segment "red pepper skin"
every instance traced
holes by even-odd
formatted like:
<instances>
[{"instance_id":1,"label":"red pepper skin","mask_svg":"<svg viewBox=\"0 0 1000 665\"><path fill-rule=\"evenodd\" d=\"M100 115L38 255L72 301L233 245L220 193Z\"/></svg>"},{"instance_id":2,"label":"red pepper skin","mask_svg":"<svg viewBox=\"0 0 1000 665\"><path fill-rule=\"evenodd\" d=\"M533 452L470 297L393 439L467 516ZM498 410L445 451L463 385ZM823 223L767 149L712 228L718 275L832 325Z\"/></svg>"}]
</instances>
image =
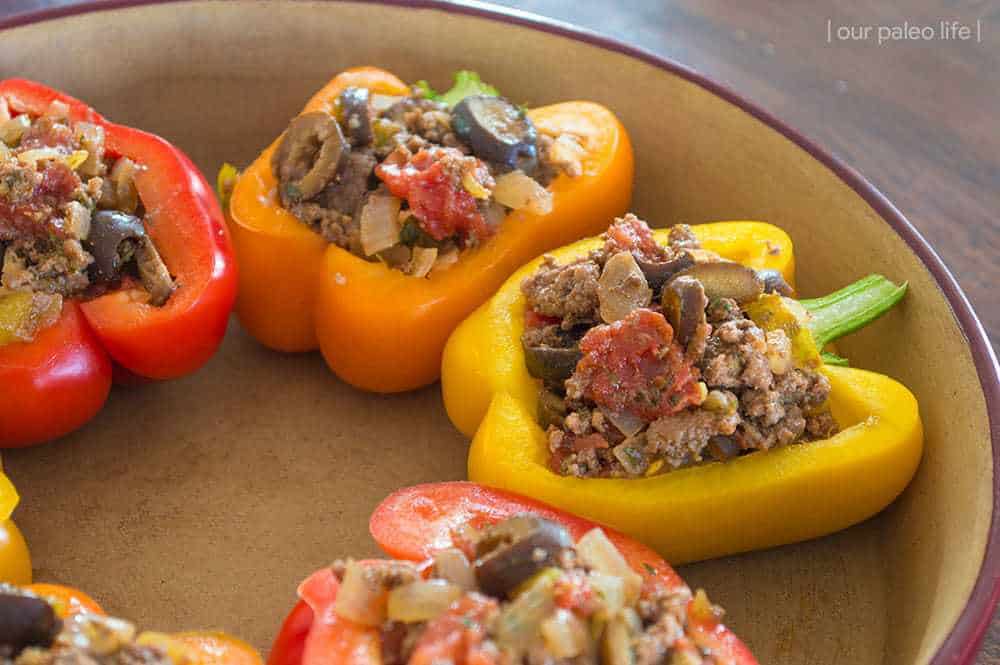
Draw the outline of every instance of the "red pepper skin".
<instances>
[{"instance_id":1,"label":"red pepper skin","mask_svg":"<svg viewBox=\"0 0 1000 665\"><path fill-rule=\"evenodd\" d=\"M305 601L299 600L283 622L280 630L273 644L266 665L300 665L305 648L305 644L314 620L314 612Z\"/></svg>"},{"instance_id":2,"label":"red pepper skin","mask_svg":"<svg viewBox=\"0 0 1000 665\"><path fill-rule=\"evenodd\" d=\"M401 489L386 498L373 512L369 525L372 536L383 551L395 558L419 562L426 561L435 551L452 546L462 526L482 527L519 513L528 512L557 521L566 526L575 541L598 524L524 497L469 482L460 481L427 484ZM326 665L302 657L313 623L312 610L301 600L285 620L272 647L268 665ZM616 531L605 528L605 533L633 568L642 575L646 585L671 589L683 586L684 582L666 562L650 548ZM702 642L725 662L737 665L757 665L757 661L746 646L726 626L710 620L699 620L692 617L690 625ZM340 647L358 642L358 635L345 631L339 638L324 636L327 641Z\"/></svg>"},{"instance_id":3,"label":"red pepper skin","mask_svg":"<svg viewBox=\"0 0 1000 665\"><path fill-rule=\"evenodd\" d=\"M57 404L66 405L58 427L50 423L33 423L36 411L22 411L0 428L0 447L31 445L60 436L83 424L95 414L109 391L87 388L87 395L68 400L65 376L111 376L111 362L121 369L114 374L132 378L126 383L177 378L200 368L214 353L221 342L236 295L236 268L229 236L218 204L207 182L184 154L160 137L110 122L79 100L35 82L19 79L0 80L0 95L14 112L43 113L56 99L68 105L72 121L85 121L104 127L107 152L128 157L146 167L136 177L136 185L147 211L144 222L179 287L162 308L143 303L127 290L113 292L63 310L64 319L71 311L81 320L72 324L88 328L90 354L68 354L59 350L60 336L41 334L31 343L0 350L0 377L15 371L32 377L37 403L44 406L47 421ZM49 359L30 367L13 358ZM37 347L29 353L21 346ZM61 320L57 327L69 324Z\"/></svg>"},{"instance_id":4,"label":"red pepper skin","mask_svg":"<svg viewBox=\"0 0 1000 665\"><path fill-rule=\"evenodd\" d=\"M112 381L112 367L109 359L75 303L66 301L60 319L53 325L41 331L32 343L16 343L0 346L0 427L0 446L8 448L26 446L61 436L78 428L91 419L102 407L109 393Z\"/></svg>"}]
</instances>

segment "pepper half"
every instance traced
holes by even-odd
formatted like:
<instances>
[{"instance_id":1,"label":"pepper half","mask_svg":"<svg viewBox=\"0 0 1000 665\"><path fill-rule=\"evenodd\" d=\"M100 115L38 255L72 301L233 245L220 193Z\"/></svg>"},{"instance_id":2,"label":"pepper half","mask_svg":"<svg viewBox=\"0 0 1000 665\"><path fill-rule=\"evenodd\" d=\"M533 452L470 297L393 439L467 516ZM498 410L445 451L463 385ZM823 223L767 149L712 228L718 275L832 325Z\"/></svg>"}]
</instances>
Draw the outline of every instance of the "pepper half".
<instances>
[{"instance_id":1,"label":"pepper half","mask_svg":"<svg viewBox=\"0 0 1000 665\"><path fill-rule=\"evenodd\" d=\"M468 460L469 479L532 497L613 527L651 546L671 562L677 564L799 541L833 532L875 515L901 493L916 470L922 451L922 427L915 398L904 386L885 376L862 370L824 365L820 369L831 381L830 411L842 429L833 437L638 479L572 478L549 471L547 438L536 420L537 381L527 373L520 339L523 332L525 305L519 284L540 265L535 260L513 275L500 290L453 333L444 352L442 386L446 410L457 428L473 439ZM794 260L790 238L777 227L758 222L722 222L691 227L704 248L753 268L779 270L789 284L794 284ZM590 238L551 253L566 263L600 246L600 240ZM655 231L658 241L665 244L667 231Z\"/></svg>"},{"instance_id":2,"label":"pepper half","mask_svg":"<svg viewBox=\"0 0 1000 665\"><path fill-rule=\"evenodd\" d=\"M156 633L147 634L169 652L176 649L188 659L184 661L193 665L262 665L262 660L254 648L242 640L218 631L186 631L167 635ZM53 608L60 621L79 614L107 616L102 607L89 595L75 588L59 584L40 583L25 585L16 585L48 602Z\"/></svg>"},{"instance_id":3,"label":"pepper half","mask_svg":"<svg viewBox=\"0 0 1000 665\"><path fill-rule=\"evenodd\" d=\"M134 179L146 212L144 223L178 286L165 305L158 307L143 302L129 289L120 290L86 301L65 301L60 319L29 343L16 342L0 346L0 383L4 388L0 406L0 447L19 447L57 438L83 425L101 409L111 387L113 367L117 376L160 380L180 377L196 370L214 354L222 339L235 298L236 270L229 238L217 200L201 174L185 155L158 136L110 122L78 100L37 83L19 79L0 80L0 96L15 113L43 114L54 100L68 105L72 121L84 121L104 127L108 153L128 157L144 167Z\"/></svg>"},{"instance_id":4,"label":"pepper half","mask_svg":"<svg viewBox=\"0 0 1000 665\"><path fill-rule=\"evenodd\" d=\"M443 482L404 488L387 497L374 511L370 520L370 531L378 545L388 554L398 559L420 562L428 560L435 551L452 546L454 536L469 525L478 529L519 514L530 513L562 524L576 541L597 524L527 498L468 482ZM316 665L320 663L336 663L344 665L369 665L380 660L378 631L340 618L333 610L340 583L328 567L313 574L299 588L300 600L286 618L271 649L267 665ZM668 563L647 547L622 534L606 529L605 533L632 568L642 576L644 585L673 591L685 584ZM692 630L697 632L698 640L723 662L739 665L753 665L758 662L738 637L714 618L696 616L688 606Z\"/></svg>"},{"instance_id":5,"label":"pepper half","mask_svg":"<svg viewBox=\"0 0 1000 665\"><path fill-rule=\"evenodd\" d=\"M331 369L346 382L369 391L392 392L414 389L438 379L442 349L452 329L488 297L525 260L551 248L599 231L608 219L625 211L632 194L633 152L625 129L610 111L594 103L577 101L552 105L527 111L539 131L548 133L571 132L584 140L584 174L577 177L558 176L548 187L553 196L552 212L541 216L522 210L509 213L496 236L461 256L457 264L426 279L410 277L379 262L366 261L325 240L282 207L276 197L276 181L269 164L279 141L273 143L238 178L229 205L231 228L241 268L237 313L242 325L262 344L280 351L293 352L320 349ZM309 101L302 113L321 111L332 113L335 99L347 87L362 87L383 95L408 95L409 87L388 71L362 66L337 75Z\"/></svg>"}]
</instances>

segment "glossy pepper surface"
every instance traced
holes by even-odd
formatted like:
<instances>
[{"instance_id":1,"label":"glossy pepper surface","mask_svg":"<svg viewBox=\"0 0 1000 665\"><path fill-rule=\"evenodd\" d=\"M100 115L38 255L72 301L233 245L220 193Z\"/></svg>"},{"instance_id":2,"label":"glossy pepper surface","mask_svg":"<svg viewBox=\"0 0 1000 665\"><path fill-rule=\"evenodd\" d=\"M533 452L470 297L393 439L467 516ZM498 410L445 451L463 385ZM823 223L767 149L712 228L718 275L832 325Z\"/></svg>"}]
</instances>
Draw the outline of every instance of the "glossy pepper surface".
<instances>
[{"instance_id":1,"label":"glossy pepper surface","mask_svg":"<svg viewBox=\"0 0 1000 665\"><path fill-rule=\"evenodd\" d=\"M590 102L568 102L530 110L528 114L542 133L570 132L580 137L586 152L583 176L559 176L548 186L553 196L552 212L539 216L522 210L509 213L496 235L477 248L464 252L455 266L425 278L412 278L379 262L367 261L323 239L280 205L269 160L279 141L268 147L239 177L232 194L229 209L232 232L241 267L237 312L243 326L262 344L281 351L306 351L319 348L333 371L349 383L366 390L388 392L408 390L433 382L439 375L442 348L454 327L480 304L523 262L546 250L599 231L609 218L624 211L631 196L633 168L632 150L625 129L610 111ZM302 113L320 111L333 112L334 101L346 87L363 87L384 95L409 95L409 87L390 73L372 67L355 68L337 75L309 101Z\"/></svg>"},{"instance_id":2,"label":"glossy pepper surface","mask_svg":"<svg viewBox=\"0 0 1000 665\"><path fill-rule=\"evenodd\" d=\"M19 496L15 488L5 474L0 469L0 583L23 585L31 583L32 579L32 569L30 555L25 539L11 518L13 512L19 502Z\"/></svg>"},{"instance_id":3,"label":"glossy pepper surface","mask_svg":"<svg viewBox=\"0 0 1000 665\"><path fill-rule=\"evenodd\" d=\"M443 482L404 488L387 497L375 510L370 520L370 532L380 547L393 558L419 562L426 561L436 551L453 546L453 538L466 526L481 528L518 514L529 513L562 523L576 541L597 524L524 497L468 482ZM380 662L378 631L342 619L332 611L340 583L327 567L316 572L299 586L300 600L286 618L271 650L267 665L319 665L323 664L368 665ZM645 585L673 590L685 585L675 571L652 550L622 534L606 529L606 534L633 569L642 575ZM691 626L701 641L725 662L741 665L751 665L757 662L746 646L728 628L712 619L691 616Z\"/></svg>"},{"instance_id":4,"label":"glossy pepper surface","mask_svg":"<svg viewBox=\"0 0 1000 665\"><path fill-rule=\"evenodd\" d=\"M170 379L185 375L202 366L219 347L235 297L236 273L228 232L215 196L195 166L180 151L162 139L142 131L112 123L78 100L29 80L12 79L0 81L0 95L14 113L43 114L54 100L68 105L71 119L103 126L108 154L128 157L143 167L134 179L146 212L143 223L179 287L162 307L151 306L127 288L85 301L67 300L57 323L40 331L33 341L0 345L0 447L25 446L55 438L82 426L101 408L111 387L113 367L120 375L143 379Z\"/></svg>"},{"instance_id":5,"label":"glossy pepper surface","mask_svg":"<svg viewBox=\"0 0 1000 665\"><path fill-rule=\"evenodd\" d=\"M458 328L448 342L443 360L442 387L447 412L458 429L473 438L468 461L469 479L529 496L617 529L653 547L668 560L677 564L803 540L839 530L873 515L890 503L905 487L915 471L922 452L922 427L915 398L904 386L887 377L863 370L825 365L820 369L832 383L829 407L842 430L833 437L637 479L563 477L549 470L547 437L535 418L539 383L527 373L521 344L525 307L519 284L540 264L535 260L513 275L497 293ZM754 268L779 270L789 284L795 284L792 242L781 229L759 222L722 222L691 227L705 249ZM552 253L560 262L568 262L599 246L600 240L590 238ZM657 240L666 244L666 231L656 231Z\"/></svg>"}]
</instances>

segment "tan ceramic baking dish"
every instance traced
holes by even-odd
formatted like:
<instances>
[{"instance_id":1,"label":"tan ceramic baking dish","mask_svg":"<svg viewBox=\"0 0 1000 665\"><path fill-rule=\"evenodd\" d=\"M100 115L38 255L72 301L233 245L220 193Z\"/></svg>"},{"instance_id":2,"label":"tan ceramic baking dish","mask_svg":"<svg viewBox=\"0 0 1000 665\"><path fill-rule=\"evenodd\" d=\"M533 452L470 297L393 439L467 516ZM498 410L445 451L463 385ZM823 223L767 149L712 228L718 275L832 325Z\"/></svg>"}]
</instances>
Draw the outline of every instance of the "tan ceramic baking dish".
<instances>
[{"instance_id":1,"label":"tan ceramic baking dish","mask_svg":"<svg viewBox=\"0 0 1000 665\"><path fill-rule=\"evenodd\" d=\"M903 306L841 346L855 364L894 376L918 394L926 431L926 453L914 482L895 505L866 523L822 540L683 567L682 573L729 609L728 622L748 641L762 663L949 663L970 661L1000 591L997 462L1000 440L1000 397L995 356L969 304L935 253L891 204L864 179L770 115L677 64L566 26L476 5L454 6L431 1L389 3L153 2L123 0L47 12L8 22L0 36L0 77L28 76L78 96L114 120L160 133L186 150L211 178L223 159L245 164L279 132L308 96L334 72L358 63L385 66L407 80L426 78L442 86L455 68L475 68L513 98L535 105L575 98L593 99L614 108L629 129L638 154L634 210L660 225L747 217L783 226L794 239L803 293L820 294L875 269L912 286ZM24 496L16 516L32 545L38 578L70 582L89 590L108 607L166 630L213 626L237 633L266 649L303 576L342 553L371 554L366 517L378 500L399 485L464 476L466 443L446 420L437 387L399 396L364 395L335 380L317 355L282 356L259 347L234 322L220 354L195 377L136 390L117 389L103 412L87 427L56 443L5 454L5 465Z\"/></svg>"}]
</instances>

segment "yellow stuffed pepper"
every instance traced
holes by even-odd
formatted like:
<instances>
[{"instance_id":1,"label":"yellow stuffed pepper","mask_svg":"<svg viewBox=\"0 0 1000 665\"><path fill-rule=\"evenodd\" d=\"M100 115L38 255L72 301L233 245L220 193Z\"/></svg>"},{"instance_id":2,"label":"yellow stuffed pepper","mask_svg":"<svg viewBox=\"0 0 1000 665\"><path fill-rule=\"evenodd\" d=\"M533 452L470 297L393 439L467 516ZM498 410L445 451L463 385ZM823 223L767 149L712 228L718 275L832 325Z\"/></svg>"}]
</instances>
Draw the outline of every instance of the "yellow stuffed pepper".
<instances>
[{"instance_id":1,"label":"yellow stuffed pepper","mask_svg":"<svg viewBox=\"0 0 1000 665\"><path fill-rule=\"evenodd\" d=\"M630 214L616 221L603 236L571 244L525 266L453 333L445 349L442 370L443 397L450 419L473 440L468 461L469 479L529 496L620 530L648 544L676 564L804 540L844 528L879 512L903 490L915 471L922 452L922 427L915 398L905 387L888 377L847 367L845 360L824 349L830 341L875 319L902 299L906 288L874 275L821 299L794 301L794 262L791 241L782 230L761 222L724 222L654 231Z\"/></svg>"},{"instance_id":2,"label":"yellow stuffed pepper","mask_svg":"<svg viewBox=\"0 0 1000 665\"><path fill-rule=\"evenodd\" d=\"M379 393L414 389L438 379L442 349L450 332L524 262L543 251L599 231L610 217L625 212L632 191L633 155L627 132L611 111L593 102L572 101L526 110L502 98L472 72L458 72L455 88L438 96L424 84L412 88L385 70L361 66L338 74L312 98L287 129L241 175L225 166L219 178L241 271L237 311L241 324L262 344L281 351L320 350L333 372L354 386Z\"/></svg>"}]
</instances>

